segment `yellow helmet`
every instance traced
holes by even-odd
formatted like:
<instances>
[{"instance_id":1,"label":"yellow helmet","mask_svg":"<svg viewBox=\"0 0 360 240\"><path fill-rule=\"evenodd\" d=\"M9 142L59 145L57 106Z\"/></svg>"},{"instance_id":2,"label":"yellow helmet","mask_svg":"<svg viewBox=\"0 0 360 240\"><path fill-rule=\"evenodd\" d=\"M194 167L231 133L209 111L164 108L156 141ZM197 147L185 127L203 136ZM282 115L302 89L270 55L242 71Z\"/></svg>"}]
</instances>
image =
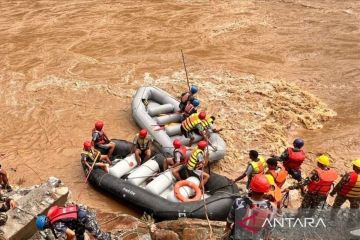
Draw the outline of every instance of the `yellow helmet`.
<instances>
[{"instance_id":1,"label":"yellow helmet","mask_svg":"<svg viewBox=\"0 0 360 240\"><path fill-rule=\"evenodd\" d=\"M265 176L267 179L270 185L275 185L275 181L273 176L270 174L265 174Z\"/></svg>"},{"instance_id":2,"label":"yellow helmet","mask_svg":"<svg viewBox=\"0 0 360 240\"><path fill-rule=\"evenodd\" d=\"M319 156L316 158L317 162L323 164L325 166L330 166L330 160L329 156L325 155L320 155L322 156Z\"/></svg>"},{"instance_id":3,"label":"yellow helmet","mask_svg":"<svg viewBox=\"0 0 360 240\"><path fill-rule=\"evenodd\" d=\"M360 158L358 159L357 159L352 162L353 164L354 165L359 168L360 168Z\"/></svg>"}]
</instances>

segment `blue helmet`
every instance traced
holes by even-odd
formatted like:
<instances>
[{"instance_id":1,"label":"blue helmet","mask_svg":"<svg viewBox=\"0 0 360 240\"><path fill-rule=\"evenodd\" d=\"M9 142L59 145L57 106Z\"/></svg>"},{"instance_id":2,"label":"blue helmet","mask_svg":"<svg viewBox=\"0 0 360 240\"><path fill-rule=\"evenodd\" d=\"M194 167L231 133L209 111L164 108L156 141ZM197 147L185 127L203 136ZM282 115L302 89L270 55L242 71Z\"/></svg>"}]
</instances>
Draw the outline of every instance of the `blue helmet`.
<instances>
[{"instance_id":1,"label":"blue helmet","mask_svg":"<svg viewBox=\"0 0 360 240\"><path fill-rule=\"evenodd\" d=\"M298 138L294 140L293 145L295 147L300 149L301 148L304 146L304 140L300 138Z\"/></svg>"},{"instance_id":2,"label":"blue helmet","mask_svg":"<svg viewBox=\"0 0 360 240\"><path fill-rule=\"evenodd\" d=\"M195 98L192 102L193 106L196 107L200 105L200 100L196 99Z\"/></svg>"},{"instance_id":3,"label":"blue helmet","mask_svg":"<svg viewBox=\"0 0 360 240\"><path fill-rule=\"evenodd\" d=\"M198 92L198 87L194 85L192 85L190 89L191 93L194 94Z\"/></svg>"},{"instance_id":4,"label":"blue helmet","mask_svg":"<svg viewBox=\"0 0 360 240\"><path fill-rule=\"evenodd\" d=\"M46 226L47 220L47 216L43 215L38 215L36 219L36 226L38 230L44 230Z\"/></svg>"}]
</instances>

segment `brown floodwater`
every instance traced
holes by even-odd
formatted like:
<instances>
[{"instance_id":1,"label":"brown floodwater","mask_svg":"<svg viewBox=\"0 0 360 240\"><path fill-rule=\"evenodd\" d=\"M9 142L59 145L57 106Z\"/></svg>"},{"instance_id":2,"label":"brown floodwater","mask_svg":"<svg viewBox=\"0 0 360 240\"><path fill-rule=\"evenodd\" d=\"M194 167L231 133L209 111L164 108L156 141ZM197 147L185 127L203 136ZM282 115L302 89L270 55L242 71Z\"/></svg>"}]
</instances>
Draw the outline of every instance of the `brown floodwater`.
<instances>
[{"instance_id":1,"label":"brown floodwater","mask_svg":"<svg viewBox=\"0 0 360 240\"><path fill-rule=\"evenodd\" d=\"M337 116L325 123L321 130L298 130L289 134L289 142L294 134L305 137L307 150L314 153L327 152L336 160L335 165L343 172L350 167L350 160L360 156L360 0L321 0L227 1L183 0L161 1L116 1L104 0L52 1L48 0L30 1L2 0L0 4L0 107L2 118L0 141L3 158L0 163L9 171L11 181L17 184L32 185L54 175L62 179L72 190L73 198L93 207L136 214L133 210L84 184L84 176L78 161L83 141L89 138L95 119L105 120L105 129L109 136L131 140L138 128L132 121L130 107L131 97L139 86L147 83L148 76L170 76L175 72L182 71L180 48L184 51L190 71L196 74L198 69L205 69L209 72L223 70L238 74L251 74L266 79L278 79L294 84L315 95L337 112ZM185 77L183 82L179 82L179 89L185 90Z\"/></svg>"}]
</instances>

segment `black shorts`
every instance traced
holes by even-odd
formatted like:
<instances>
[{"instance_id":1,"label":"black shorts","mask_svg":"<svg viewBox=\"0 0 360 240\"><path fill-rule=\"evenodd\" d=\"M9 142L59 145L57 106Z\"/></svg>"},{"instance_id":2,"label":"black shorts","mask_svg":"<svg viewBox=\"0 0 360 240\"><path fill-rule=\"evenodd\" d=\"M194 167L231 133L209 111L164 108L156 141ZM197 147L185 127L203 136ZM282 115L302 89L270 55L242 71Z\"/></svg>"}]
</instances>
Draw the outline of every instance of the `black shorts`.
<instances>
[{"instance_id":1,"label":"black shorts","mask_svg":"<svg viewBox=\"0 0 360 240\"><path fill-rule=\"evenodd\" d=\"M302 179L301 174L301 169L285 169L288 171L289 175L291 175L293 179L297 180L299 183Z\"/></svg>"},{"instance_id":2,"label":"black shorts","mask_svg":"<svg viewBox=\"0 0 360 240\"><path fill-rule=\"evenodd\" d=\"M184 180L192 176L197 177L200 181L200 176L193 171L188 169L185 165L182 165L180 169L179 174L182 180Z\"/></svg>"},{"instance_id":3,"label":"black shorts","mask_svg":"<svg viewBox=\"0 0 360 240\"><path fill-rule=\"evenodd\" d=\"M191 131L186 131L183 127L182 125L180 128L181 129L181 133L187 138L189 138L193 137L194 132L195 133L200 135L200 133L198 129L195 129Z\"/></svg>"}]
</instances>

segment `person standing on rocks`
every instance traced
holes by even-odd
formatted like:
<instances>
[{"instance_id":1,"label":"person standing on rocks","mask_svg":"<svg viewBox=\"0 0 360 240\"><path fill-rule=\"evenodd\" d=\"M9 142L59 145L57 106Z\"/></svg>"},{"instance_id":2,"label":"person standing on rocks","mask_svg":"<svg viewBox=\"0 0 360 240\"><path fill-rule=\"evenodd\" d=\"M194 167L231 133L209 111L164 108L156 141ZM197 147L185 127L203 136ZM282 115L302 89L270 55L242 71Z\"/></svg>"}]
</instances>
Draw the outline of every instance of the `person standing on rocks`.
<instances>
[{"instance_id":1,"label":"person standing on rocks","mask_svg":"<svg viewBox=\"0 0 360 240\"><path fill-rule=\"evenodd\" d=\"M264 173L264 169L266 165L265 158L264 159L261 155L259 158L259 155L257 151L255 150L250 150L249 155L249 156L251 160L248 165L244 173L237 178L232 181L234 183L241 180L247 176L248 180L246 186L247 189L249 189L249 187L252 177L258 174L260 174Z\"/></svg>"},{"instance_id":2,"label":"person standing on rocks","mask_svg":"<svg viewBox=\"0 0 360 240\"><path fill-rule=\"evenodd\" d=\"M104 125L104 122L99 120L95 122L95 127L92 131L92 145L96 147L96 148L100 148L106 150L107 152L108 157L111 158L112 156L113 151L115 150L116 144L113 142L109 140L103 129Z\"/></svg>"},{"instance_id":3,"label":"person standing on rocks","mask_svg":"<svg viewBox=\"0 0 360 240\"><path fill-rule=\"evenodd\" d=\"M36 226L38 230L42 231L46 229L51 229L57 239L57 234L65 234L67 239L68 240L85 240L85 230L89 231L96 239L101 240L111 240L111 236L110 233L103 232L98 226L95 213L88 210L84 207L76 205L71 205L64 207L60 207L56 205L49 209L47 215L38 215L36 219Z\"/></svg>"},{"instance_id":4,"label":"person standing on rocks","mask_svg":"<svg viewBox=\"0 0 360 240\"><path fill-rule=\"evenodd\" d=\"M5 225L7 221L8 218L6 212L7 211L10 209L13 209L17 207L16 202L10 198L2 195L1 191L0 193L0 226Z\"/></svg>"},{"instance_id":5,"label":"person standing on rocks","mask_svg":"<svg viewBox=\"0 0 360 240\"><path fill-rule=\"evenodd\" d=\"M353 166L353 171L345 174L340 181L334 188L330 195L331 196L337 195L334 201L331 212L331 217L334 219L343 203L348 200L350 203L350 209L354 211L358 211L360 204L360 158L352 162Z\"/></svg>"},{"instance_id":6,"label":"person standing on rocks","mask_svg":"<svg viewBox=\"0 0 360 240\"><path fill-rule=\"evenodd\" d=\"M230 235L228 239L230 240L251 239L270 239L271 230L269 225L267 223L272 221L274 219L276 212L276 206L265 198L265 194L270 191L270 185L266 177L262 174L258 174L251 179L250 186L250 192L248 197L241 197L235 199L227 218L226 227L224 233L226 235Z\"/></svg>"},{"instance_id":7,"label":"person standing on rocks","mask_svg":"<svg viewBox=\"0 0 360 240\"><path fill-rule=\"evenodd\" d=\"M189 101L191 102L194 98L193 96L198 92L198 87L194 85L193 84L190 88L190 91L185 92L181 94L180 98L180 102L179 107L181 112L184 112L185 108Z\"/></svg>"},{"instance_id":8,"label":"person standing on rocks","mask_svg":"<svg viewBox=\"0 0 360 240\"><path fill-rule=\"evenodd\" d=\"M328 194L333 184L338 176L337 172L333 169L329 167L330 165L330 158L326 155L322 155L317 158L317 168L312 171L309 176L304 181L297 184L288 188L288 190L297 189L307 186L308 191L305 194L300 208L305 209L309 209L324 208ZM311 216L314 213L310 213Z\"/></svg>"}]
</instances>

